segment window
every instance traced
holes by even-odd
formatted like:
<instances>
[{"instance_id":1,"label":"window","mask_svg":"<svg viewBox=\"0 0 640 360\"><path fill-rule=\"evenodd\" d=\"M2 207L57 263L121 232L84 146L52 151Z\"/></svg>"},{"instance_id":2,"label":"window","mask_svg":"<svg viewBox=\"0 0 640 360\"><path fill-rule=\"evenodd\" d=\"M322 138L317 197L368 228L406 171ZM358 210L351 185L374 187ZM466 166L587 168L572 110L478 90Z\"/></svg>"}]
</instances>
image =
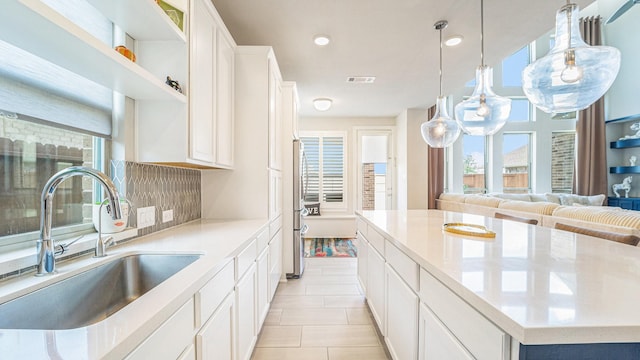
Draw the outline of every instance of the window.
<instances>
[{"instance_id":1,"label":"window","mask_svg":"<svg viewBox=\"0 0 640 360\"><path fill-rule=\"evenodd\" d=\"M70 166L87 166L102 170L104 140L111 136L112 100L113 92L78 75L3 41L0 36L0 219L0 252L20 247L32 246L39 234L40 220L41 193L47 180L55 173ZM53 235L92 231L91 216L94 199L93 181L85 177L74 176L66 180L57 188L53 204ZM44 2L98 39L112 45L112 24L84 0L69 0L61 1L45 0Z\"/></svg>"},{"instance_id":2,"label":"window","mask_svg":"<svg viewBox=\"0 0 640 360\"><path fill-rule=\"evenodd\" d=\"M531 134L503 134L503 191L506 193L528 193L530 186L530 156L531 152L530 145Z\"/></svg>"},{"instance_id":3,"label":"window","mask_svg":"<svg viewBox=\"0 0 640 360\"><path fill-rule=\"evenodd\" d=\"M485 163L485 136L474 136L463 134L463 145L464 159L463 164L464 168L463 173L463 181L464 193L484 193L486 188Z\"/></svg>"},{"instance_id":4,"label":"window","mask_svg":"<svg viewBox=\"0 0 640 360\"><path fill-rule=\"evenodd\" d=\"M510 122L525 122L530 121L531 105L527 98L523 98L525 99L519 98L512 98L511 109L508 120Z\"/></svg>"},{"instance_id":5,"label":"window","mask_svg":"<svg viewBox=\"0 0 640 360\"><path fill-rule=\"evenodd\" d=\"M322 202L323 206L330 208L342 208L345 204L345 165L344 134L334 133L323 133L321 134L306 134L300 138L304 145L304 151L307 161L307 165L303 172L303 176L307 183L304 201L308 203L317 202Z\"/></svg>"},{"instance_id":6,"label":"window","mask_svg":"<svg viewBox=\"0 0 640 360\"><path fill-rule=\"evenodd\" d=\"M529 46L526 46L502 61L502 87L522 87L522 72L529 63L530 56L529 53Z\"/></svg>"},{"instance_id":7,"label":"window","mask_svg":"<svg viewBox=\"0 0 640 360\"><path fill-rule=\"evenodd\" d=\"M552 193L572 193L573 183L573 179L575 168L575 146L576 136L575 132L552 132L552 161L551 165L552 187Z\"/></svg>"}]
</instances>

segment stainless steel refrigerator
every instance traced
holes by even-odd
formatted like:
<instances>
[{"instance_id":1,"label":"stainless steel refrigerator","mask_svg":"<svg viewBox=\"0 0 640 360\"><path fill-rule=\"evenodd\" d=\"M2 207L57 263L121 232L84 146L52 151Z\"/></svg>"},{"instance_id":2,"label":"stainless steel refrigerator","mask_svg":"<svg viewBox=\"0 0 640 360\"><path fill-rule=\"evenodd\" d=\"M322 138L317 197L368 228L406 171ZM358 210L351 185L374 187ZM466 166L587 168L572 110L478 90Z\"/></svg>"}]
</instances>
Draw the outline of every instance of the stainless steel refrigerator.
<instances>
[{"instance_id":1,"label":"stainless steel refrigerator","mask_svg":"<svg viewBox=\"0 0 640 360\"><path fill-rule=\"evenodd\" d=\"M304 236L308 229L308 225L304 224L304 218L307 214L307 210L304 206L304 197L307 183L304 178L306 174L305 168L306 164L304 153L304 145L298 138L293 141L293 234L293 273L287 273L287 278L299 278L302 274L304 270Z\"/></svg>"}]
</instances>

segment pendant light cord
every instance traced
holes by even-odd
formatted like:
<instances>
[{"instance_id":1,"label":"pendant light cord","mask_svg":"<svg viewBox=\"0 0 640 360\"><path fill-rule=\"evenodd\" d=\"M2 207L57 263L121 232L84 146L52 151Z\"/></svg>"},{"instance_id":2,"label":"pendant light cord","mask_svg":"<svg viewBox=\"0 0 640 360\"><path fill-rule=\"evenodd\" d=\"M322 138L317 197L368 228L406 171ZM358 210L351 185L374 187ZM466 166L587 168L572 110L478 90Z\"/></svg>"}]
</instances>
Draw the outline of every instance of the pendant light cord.
<instances>
[{"instance_id":1,"label":"pendant light cord","mask_svg":"<svg viewBox=\"0 0 640 360\"><path fill-rule=\"evenodd\" d=\"M483 4L483 0L480 1L481 7L480 11L481 19L481 25L480 23L481 30L480 34L481 46L481 52L480 56L481 60L481 65L484 69L484 20L483 21L484 13L483 8L484 8Z\"/></svg>"},{"instance_id":2,"label":"pendant light cord","mask_svg":"<svg viewBox=\"0 0 640 360\"><path fill-rule=\"evenodd\" d=\"M442 97L443 89L443 64L442 66L443 61L443 57L442 55L443 51L442 32L442 28L439 29L440 48L439 61L440 61L439 74L439 96Z\"/></svg>"}]
</instances>

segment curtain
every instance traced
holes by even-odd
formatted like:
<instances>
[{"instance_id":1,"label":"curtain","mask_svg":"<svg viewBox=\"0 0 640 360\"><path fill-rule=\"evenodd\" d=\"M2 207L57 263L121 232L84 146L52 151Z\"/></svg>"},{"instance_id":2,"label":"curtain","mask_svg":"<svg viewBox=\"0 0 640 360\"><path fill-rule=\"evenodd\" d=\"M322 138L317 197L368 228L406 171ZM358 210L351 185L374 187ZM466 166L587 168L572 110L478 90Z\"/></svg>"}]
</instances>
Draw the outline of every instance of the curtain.
<instances>
[{"instance_id":1,"label":"curtain","mask_svg":"<svg viewBox=\"0 0 640 360\"><path fill-rule=\"evenodd\" d=\"M604 110L604 96L586 109L579 112L576 128L577 138L577 148L576 169L574 177L574 186L573 193L581 195L608 194L607 175L606 146ZM580 18L580 28L584 41L590 45L602 45L601 28L601 17L596 17Z\"/></svg>"},{"instance_id":2,"label":"curtain","mask_svg":"<svg viewBox=\"0 0 640 360\"><path fill-rule=\"evenodd\" d=\"M427 181L428 191L428 209L436 209L436 200L444 190L444 148L433 148L427 144L428 151L427 155L428 169L427 175L428 177ZM435 105L427 110L427 119L431 119L435 113Z\"/></svg>"}]
</instances>

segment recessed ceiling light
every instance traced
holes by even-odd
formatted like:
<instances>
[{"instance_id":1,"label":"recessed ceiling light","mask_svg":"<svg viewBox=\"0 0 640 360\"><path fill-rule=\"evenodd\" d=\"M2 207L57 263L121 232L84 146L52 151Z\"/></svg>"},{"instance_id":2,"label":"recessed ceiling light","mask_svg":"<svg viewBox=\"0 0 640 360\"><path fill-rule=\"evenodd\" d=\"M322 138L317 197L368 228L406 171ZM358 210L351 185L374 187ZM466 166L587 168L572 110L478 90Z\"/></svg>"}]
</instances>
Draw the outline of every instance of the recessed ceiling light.
<instances>
[{"instance_id":1,"label":"recessed ceiling light","mask_svg":"<svg viewBox=\"0 0 640 360\"><path fill-rule=\"evenodd\" d=\"M318 98L313 100L313 104L315 109L319 111L325 111L329 110L332 104L332 100L327 98Z\"/></svg>"},{"instance_id":2,"label":"recessed ceiling light","mask_svg":"<svg viewBox=\"0 0 640 360\"><path fill-rule=\"evenodd\" d=\"M314 43L319 46L325 46L330 43L330 38L326 35L316 35L314 38Z\"/></svg>"},{"instance_id":3,"label":"recessed ceiling light","mask_svg":"<svg viewBox=\"0 0 640 360\"><path fill-rule=\"evenodd\" d=\"M458 45L462 42L463 38L463 36L461 35L452 35L445 40L444 44L447 46L454 46Z\"/></svg>"}]
</instances>

